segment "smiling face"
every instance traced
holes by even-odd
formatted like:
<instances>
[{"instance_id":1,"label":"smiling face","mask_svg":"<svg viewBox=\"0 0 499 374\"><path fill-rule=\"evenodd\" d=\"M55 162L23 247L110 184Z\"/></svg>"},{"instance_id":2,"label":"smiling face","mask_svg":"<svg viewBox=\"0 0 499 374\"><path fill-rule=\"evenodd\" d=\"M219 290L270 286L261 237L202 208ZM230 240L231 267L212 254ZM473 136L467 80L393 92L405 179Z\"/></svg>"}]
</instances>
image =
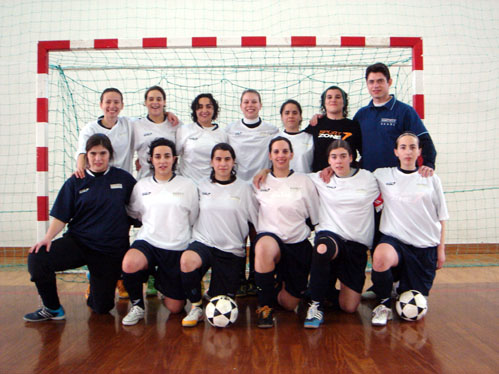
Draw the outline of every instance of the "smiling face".
<instances>
[{"instance_id":1,"label":"smiling face","mask_svg":"<svg viewBox=\"0 0 499 374\"><path fill-rule=\"evenodd\" d=\"M116 92L107 92L103 95L100 107L104 115L104 118L107 124L115 124L120 113L123 108L123 102L120 94Z\"/></svg>"},{"instance_id":2,"label":"smiling face","mask_svg":"<svg viewBox=\"0 0 499 374\"><path fill-rule=\"evenodd\" d=\"M380 72L370 72L367 78L366 82L369 93L373 99L373 103L382 103L387 102L390 98L389 93L389 89L392 83L392 79L387 80L386 76Z\"/></svg>"},{"instance_id":3,"label":"smiling face","mask_svg":"<svg viewBox=\"0 0 499 374\"><path fill-rule=\"evenodd\" d=\"M87 157L87 161L89 166L89 170L95 173L105 172L109 168L110 155L109 151L105 147L101 145L96 145L89 150L86 155Z\"/></svg>"},{"instance_id":4,"label":"smiling face","mask_svg":"<svg viewBox=\"0 0 499 374\"><path fill-rule=\"evenodd\" d=\"M287 132L298 132L302 118L299 109L296 104L289 103L284 106L282 110L281 119Z\"/></svg>"},{"instance_id":5,"label":"smiling face","mask_svg":"<svg viewBox=\"0 0 499 374\"><path fill-rule=\"evenodd\" d=\"M214 106L210 99L206 97L201 97L198 101L197 105L196 114L198 123L205 127L212 125L212 122L215 111Z\"/></svg>"},{"instance_id":6,"label":"smiling face","mask_svg":"<svg viewBox=\"0 0 499 374\"><path fill-rule=\"evenodd\" d=\"M394 151L400 162L400 167L404 170L413 170L416 168L416 164L417 160L421 153L421 149L419 147L419 142L417 137L409 135L405 135L398 138L397 143L397 147Z\"/></svg>"},{"instance_id":7,"label":"smiling face","mask_svg":"<svg viewBox=\"0 0 499 374\"><path fill-rule=\"evenodd\" d=\"M247 92L242 96L240 107L245 118L253 120L259 118L259 113L262 107L259 96L255 93L251 92Z\"/></svg>"},{"instance_id":8,"label":"smiling face","mask_svg":"<svg viewBox=\"0 0 499 374\"><path fill-rule=\"evenodd\" d=\"M293 157L293 153L291 152L289 144L284 140L278 140L273 143L269 156L269 158L273 165L273 169L282 171L287 170L289 171L290 160L291 161Z\"/></svg>"},{"instance_id":9,"label":"smiling face","mask_svg":"<svg viewBox=\"0 0 499 374\"><path fill-rule=\"evenodd\" d=\"M324 106L326 111L326 115L330 118L335 119L333 118L343 117L343 112L344 102L342 94L340 90L336 89L331 89L326 92L324 100Z\"/></svg>"},{"instance_id":10,"label":"smiling face","mask_svg":"<svg viewBox=\"0 0 499 374\"><path fill-rule=\"evenodd\" d=\"M165 180L169 179L172 175L172 171L173 165L177 157L173 155L172 149L168 146L164 145L160 145L155 147L152 151L151 162L154 168L154 175L156 179L161 180Z\"/></svg>"},{"instance_id":11,"label":"smiling face","mask_svg":"<svg viewBox=\"0 0 499 374\"><path fill-rule=\"evenodd\" d=\"M352 155L349 154L347 149L343 148L337 148L332 150L329 154L328 162L331 167L336 175L340 177L344 177L350 174L350 166L353 159Z\"/></svg>"},{"instance_id":12,"label":"smiling face","mask_svg":"<svg viewBox=\"0 0 499 374\"><path fill-rule=\"evenodd\" d=\"M222 181L226 181L230 180L232 170L235 164L235 160L232 157L231 153L227 150L223 150L218 149L215 152L211 161L211 165L213 168L215 175L215 179Z\"/></svg>"},{"instance_id":13,"label":"smiling face","mask_svg":"<svg viewBox=\"0 0 499 374\"><path fill-rule=\"evenodd\" d=\"M163 117L166 105L166 101L162 94L159 90L152 90L147 93L147 96L144 104L148 111L148 115L153 118Z\"/></svg>"}]
</instances>

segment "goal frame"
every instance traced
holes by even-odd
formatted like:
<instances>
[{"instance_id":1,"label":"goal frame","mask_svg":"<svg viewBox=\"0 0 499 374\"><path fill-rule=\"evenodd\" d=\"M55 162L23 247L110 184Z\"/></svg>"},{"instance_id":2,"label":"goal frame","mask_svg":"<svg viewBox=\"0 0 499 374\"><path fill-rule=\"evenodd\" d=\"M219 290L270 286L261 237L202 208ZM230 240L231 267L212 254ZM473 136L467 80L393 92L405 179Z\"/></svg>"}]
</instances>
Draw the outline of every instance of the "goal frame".
<instances>
[{"instance_id":1,"label":"goal frame","mask_svg":"<svg viewBox=\"0 0 499 374\"><path fill-rule=\"evenodd\" d=\"M423 64L423 41L421 37L386 37L352 36L323 37L311 36L270 37L261 36L243 36L239 37L199 37L177 38L158 37L154 38L128 39L65 40L39 41L37 54L36 141L36 154L37 240L41 240L44 236L48 227L49 217L49 181L48 177L49 165L48 133L49 115L48 85L49 79L49 58L51 52L76 51L81 50L138 49L213 48L269 48L284 47L291 48L310 47L321 47L340 48L344 47L373 48L408 48L412 50L412 76L413 106L420 117L424 121Z\"/></svg>"}]
</instances>

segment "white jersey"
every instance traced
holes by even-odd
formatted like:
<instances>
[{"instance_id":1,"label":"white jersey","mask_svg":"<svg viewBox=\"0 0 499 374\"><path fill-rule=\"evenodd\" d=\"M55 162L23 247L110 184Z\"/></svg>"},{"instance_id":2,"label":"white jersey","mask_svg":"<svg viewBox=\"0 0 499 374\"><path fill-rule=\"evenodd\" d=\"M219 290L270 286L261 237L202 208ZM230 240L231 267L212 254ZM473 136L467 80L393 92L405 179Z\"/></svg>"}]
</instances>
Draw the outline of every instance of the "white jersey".
<instances>
[{"instance_id":1,"label":"white jersey","mask_svg":"<svg viewBox=\"0 0 499 374\"><path fill-rule=\"evenodd\" d=\"M233 183L227 184L212 183L210 180L205 180L198 186L200 198L200 211L199 216L193 228L193 240L199 241L208 246L213 247L225 252L230 252L238 256L243 257L247 254L243 248L249 231L248 221L256 225L257 219L257 203L250 184L237 178Z\"/></svg>"},{"instance_id":2,"label":"white jersey","mask_svg":"<svg viewBox=\"0 0 499 374\"><path fill-rule=\"evenodd\" d=\"M316 187L319 195L319 224L316 228L316 231L327 230L339 235L346 240L357 242L371 248L374 234L374 208L373 203L379 195L379 191L377 183L372 173L366 170L360 169L352 177L339 178L335 174L327 185L320 177L319 172L315 173L310 176Z\"/></svg>"},{"instance_id":3,"label":"white jersey","mask_svg":"<svg viewBox=\"0 0 499 374\"><path fill-rule=\"evenodd\" d=\"M149 157L149 147L152 141L158 138L165 138L175 143L177 131L181 125L181 122L176 126L174 126L167 120L161 123L156 123L150 120L146 117L135 119L132 124L133 134L133 149L137 152L137 156L141 167L136 178L139 179L152 175L152 170L148 161Z\"/></svg>"},{"instance_id":4,"label":"white jersey","mask_svg":"<svg viewBox=\"0 0 499 374\"><path fill-rule=\"evenodd\" d=\"M191 239L191 228L197 217L199 209L197 186L189 179L178 175L168 182L158 182L152 176L139 180L133 190L127 213L132 217L140 220L143 224L137 235L136 240L144 240L156 247L171 250L182 250L186 249Z\"/></svg>"},{"instance_id":5,"label":"white jersey","mask_svg":"<svg viewBox=\"0 0 499 374\"><path fill-rule=\"evenodd\" d=\"M238 177L244 180L251 180L257 172L270 166L268 146L272 138L278 133L278 129L274 126L266 122L262 122L258 127L251 128L243 124L241 119L228 125L225 130L228 136L229 144L235 149Z\"/></svg>"},{"instance_id":6,"label":"white jersey","mask_svg":"<svg viewBox=\"0 0 499 374\"><path fill-rule=\"evenodd\" d=\"M318 205L319 201L316 189L312 181L306 175L299 173L295 173L285 178L277 178L270 174L267 176L266 180L255 193L259 204L258 221L256 228L258 233L265 232L270 232L275 234L285 243L298 243L308 238L311 231L305 222L307 218L311 219L312 224L318 224Z\"/></svg>"},{"instance_id":7,"label":"white jersey","mask_svg":"<svg viewBox=\"0 0 499 374\"><path fill-rule=\"evenodd\" d=\"M291 134L281 130L278 135L286 138L291 141L293 149L293 158L290 163L290 168L297 172L306 173L312 173L312 165L314 154L314 148L313 137L312 135L302 131L294 134Z\"/></svg>"},{"instance_id":8,"label":"white jersey","mask_svg":"<svg viewBox=\"0 0 499 374\"><path fill-rule=\"evenodd\" d=\"M204 179L209 178L211 171L210 160L211 162L211 152L214 146L219 143L228 141L227 134L217 125L210 128L204 128L196 123L190 123L179 128L176 139L177 152L180 157L179 164L179 173L190 178L197 183Z\"/></svg>"},{"instance_id":9,"label":"white jersey","mask_svg":"<svg viewBox=\"0 0 499 374\"><path fill-rule=\"evenodd\" d=\"M77 153L76 158L80 154L86 154L86 143L90 136L99 133L104 134L110 139L114 152L113 158L110 164L127 171L132 175L132 161L133 157L132 144L133 140L132 119L127 117L118 117L117 123L110 129L107 128L100 124L102 117L97 120L89 123L83 128L79 135Z\"/></svg>"},{"instance_id":10,"label":"white jersey","mask_svg":"<svg viewBox=\"0 0 499 374\"><path fill-rule=\"evenodd\" d=\"M375 170L374 175L377 179L384 203L379 230L384 234L395 237L404 243L420 248L434 247L440 244L441 222L449 218L446 204L440 180L435 174L426 178L415 172L408 174L402 172L396 167L384 168Z\"/></svg>"}]
</instances>

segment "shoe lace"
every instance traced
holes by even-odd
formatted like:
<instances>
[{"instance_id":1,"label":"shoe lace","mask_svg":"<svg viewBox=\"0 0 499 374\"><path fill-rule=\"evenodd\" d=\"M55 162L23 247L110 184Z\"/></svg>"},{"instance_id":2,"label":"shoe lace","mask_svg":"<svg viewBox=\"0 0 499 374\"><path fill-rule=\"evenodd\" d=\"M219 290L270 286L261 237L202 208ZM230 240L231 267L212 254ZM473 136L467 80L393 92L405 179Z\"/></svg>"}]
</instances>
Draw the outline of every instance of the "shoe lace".
<instances>
[{"instance_id":1,"label":"shoe lace","mask_svg":"<svg viewBox=\"0 0 499 374\"><path fill-rule=\"evenodd\" d=\"M383 305L379 305L379 306L375 308L373 312L376 319L384 315L388 315L388 311L390 310Z\"/></svg>"},{"instance_id":2,"label":"shoe lace","mask_svg":"<svg viewBox=\"0 0 499 374\"><path fill-rule=\"evenodd\" d=\"M309 308L307 312L307 316L306 319L314 319L312 318L322 319L322 313L319 309L319 303L315 302L313 302L309 304Z\"/></svg>"},{"instance_id":3,"label":"shoe lace","mask_svg":"<svg viewBox=\"0 0 499 374\"><path fill-rule=\"evenodd\" d=\"M256 313L263 318L268 318L268 317L272 310L273 309L266 305L265 306L258 308L257 307Z\"/></svg>"}]
</instances>

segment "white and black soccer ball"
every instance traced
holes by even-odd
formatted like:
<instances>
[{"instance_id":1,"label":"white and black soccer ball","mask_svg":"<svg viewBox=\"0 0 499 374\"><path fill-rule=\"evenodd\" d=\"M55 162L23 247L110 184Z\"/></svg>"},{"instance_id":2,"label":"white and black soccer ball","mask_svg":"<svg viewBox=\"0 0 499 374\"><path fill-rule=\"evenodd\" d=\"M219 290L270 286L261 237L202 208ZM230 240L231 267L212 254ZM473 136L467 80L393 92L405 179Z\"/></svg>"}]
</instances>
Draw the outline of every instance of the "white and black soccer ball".
<instances>
[{"instance_id":1,"label":"white and black soccer ball","mask_svg":"<svg viewBox=\"0 0 499 374\"><path fill-rule=\"evenodd\" d=\"M426 314L428 309L427 302L426 298L419 291L415 290L410 290L402 293L397 299L395 304L395 308L399 316L403 319L409 321L414 321L422 319Z\"/></svg>"},{"instance_id":2,"label":"white and black soccer ball","mask_svg":"<svg viewBox=\"0 0 499 374\"><path fill-rule=\"evenodd\" d=\"M237 320L238 314L238 308L236 302L231 298L225 295L219 295L211 298L205 309L205 314L208 321L212 326L219 327L226 327L232 324Z\"/></svg>"}]
</instances>

